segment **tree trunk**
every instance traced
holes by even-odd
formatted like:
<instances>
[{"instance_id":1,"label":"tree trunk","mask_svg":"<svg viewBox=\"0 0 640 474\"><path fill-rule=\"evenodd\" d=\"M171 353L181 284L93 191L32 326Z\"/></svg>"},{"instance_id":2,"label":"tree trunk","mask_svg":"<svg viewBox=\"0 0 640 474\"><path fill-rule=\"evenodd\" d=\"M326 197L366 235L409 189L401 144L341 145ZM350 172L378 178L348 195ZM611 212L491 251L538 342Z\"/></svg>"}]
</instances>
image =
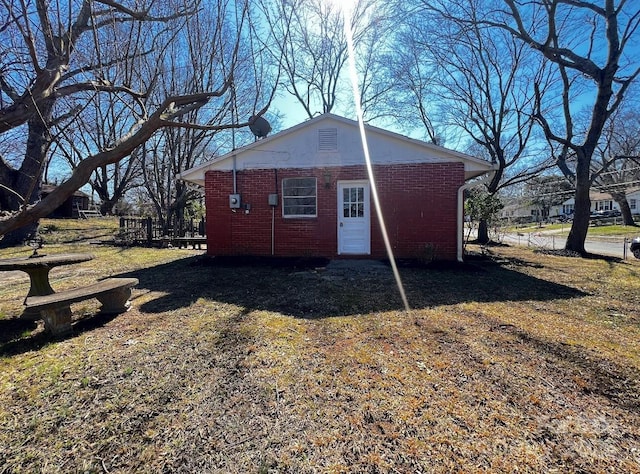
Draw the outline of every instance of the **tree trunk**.
<instances>
[{"instance_id":1,"label":"tree trunk","mask_svg":"<svg viewBox=\"0 0 640 474\"><path fill-rule=\"evenodd\" d=\"M577 252L583 255L586 253L584 245L588 230L590 221L591 203L589 195L590 188L589 173L589 167L590 159L585 158L586 154L582 151L577 155L575 200L574 209L574 217L570 231L564 249Z\"/></svg>"},{"instance_id":2,"label":"tree trunk","mask_svg":"<svg viewBox=\"0 0 640 474\"><path fill-rule=\"evenodd\" d=\"M90 181L91 188L97 195L100 200L100 212L104 215L113 215L115 206L124 196L127 187L120 176L118 162L114 166L114 177L109 180L107 166L103 166L99 171L99 175ZM109 190L112 183L113 191Z\"/></svg>"},{"instance_id":3,"label":"tree trunk","mask_svg":"<svg viewBox=\"0 0 640 474\"><path fill-rule=\"evenodd\" d=\"M25 158L19 170L14 170L9 173L10 181L6 185L16 193L10 193L0 188L1 198L4 210L17 211L25 205L30 205L40 200L42 177L46 162L47 153L51 140L48 125L53 110L54 100L48 99L39 104L40 114L28 122L28 134ZM0 247L4 248L23 244L27 240L36 233L39 223L36 221L31 223L6 234L0 241Z\"/></svg>"},{"instance_id":4,"label":"tree trunk","mask_svg":"<svg viewBox=\"0 0 640 474\"><path fill-rule=\"evenodd\" d=\"M626 197L626 192L611 192L611 195L616 202L620 208L623 220L623 224L626 226L636 226L638 225L634 222L630 207Z\"/></svg>"},{"instance_id":5,"label":"tree trunk","mask_svg":"<svg viewBox=\"0 0 640 474\"><path fill-rule=\"evenodd\" d=\"M480 244L488 244L490 240L489 237L487 220L485 219L480 219L479 221L477 237L477 243Z\"/></svg>"},{"instance_id":6,"label":"tree trunk","mask_svg":"<svg viewBox=\"0 0 640 474\"><path fill-rule=\"evenodd\" d=\"M100 211L103 216L109 215L113 215L114 213L113 211L119 199L114 196L106 200L102 200L101 204L100 205Z\"/></svg>"}]
</instances>

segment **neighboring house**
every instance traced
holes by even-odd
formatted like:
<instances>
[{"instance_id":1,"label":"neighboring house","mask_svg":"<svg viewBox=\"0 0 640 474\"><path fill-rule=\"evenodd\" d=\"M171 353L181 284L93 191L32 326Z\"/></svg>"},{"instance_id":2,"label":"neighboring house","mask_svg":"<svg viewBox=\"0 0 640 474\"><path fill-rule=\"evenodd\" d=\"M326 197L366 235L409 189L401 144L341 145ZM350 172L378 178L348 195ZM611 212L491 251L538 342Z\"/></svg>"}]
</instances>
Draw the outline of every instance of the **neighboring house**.
<instances>
[{"instance_id":1,"label":"neighboring house","mask_svg":"<svg viewBox=\"0 0 640 474\"><path fill-rule=\"evenodd\" d=\"M357 122L331 114L324 114L182 173L180 179L204 186L207 223L207 248L210 255L357 257L383 258L387 256L379 219L374 204L374 190L370 184ZM399 258L462 259L463 211L462 197L466 181L491 171L491 164L483 160L371 126L365 126L377 192L394 256Z\"/></svg>"},{"instance_id":2,"label":"neighboring house","mask_svg":"<svg viewBox=\"0 0 640 474\"><path fill-rule=\"evenodd\" d=\"M627 192L627 200L629 204L630 208L632 214L640 214L640 188L636 188Z\"/></svg>"},{"instance_id":3,"label":"neighboring house","mask_svg":"<svg viewBox=\"0 0 640 474\"><path fill-rule=\"evenodd\" d=\"M505 219L511 222L518 223L539 222L547 219L550 217L556 217L562 213L562 206L552 206L548 209L544 209L539 205L535 204L531 204L530 199L520 199L505 205L500 212L500 218Z\"/></svg>"},{"instance_id":4,"label":"neighboring house","mask_svg":"<svg viewBox=\"0 0 640 474\"><path fill-rule=\"evenodd\" d=\"M500 210L499 218L515 222L526 221L531 221L535 213L538 209L531 205L528 201L517 200L506 205Z\"/></svg>"},{"instance_id":5,"label":"neighboring house","mask_svg":"<svg viewBox=\"0 0 640 474\"><path fill-rule=\"evenodd\" d=\"M87 210L89 206L89 196L85 193L78 190L71 196L60 206L49 215L50 218L79 218L79 211ZM50 184L43 184L41 190L41 197L44 198L54 190L57 186Z\"/></svg>"},{"instance_id":6,"label":"neighboring house","mask_svg":"<svg viewBox=\"0 0 640 474\"><path fill-rule=\"evenodd\" d=\"M610 194L596 191L590 191L591 208L591 212L613 210L620 210L619 206ZM626 195L630 208L632 214L640 214L640 188L634 188L627 191ZM574 210L575 199L573 197L563 202L563 210L565 214L571 214Z\"/></svg>"}]
</instances>

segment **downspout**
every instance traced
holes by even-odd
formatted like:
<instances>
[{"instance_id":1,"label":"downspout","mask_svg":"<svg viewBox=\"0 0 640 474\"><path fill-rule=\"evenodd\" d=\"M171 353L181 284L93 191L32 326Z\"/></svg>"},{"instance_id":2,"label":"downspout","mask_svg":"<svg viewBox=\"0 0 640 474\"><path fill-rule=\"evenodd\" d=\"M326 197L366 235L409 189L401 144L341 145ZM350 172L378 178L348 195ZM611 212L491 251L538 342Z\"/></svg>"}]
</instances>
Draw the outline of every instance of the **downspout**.
<instances>
[{"instance_id":1,"label":"downspout","mask_svg":"<svg viewBox=\"0 0 640 474\"><path fill-rule=\"evenodd\" d=\"M271 207L272 211L271 234L271 255L274 256L275 254L275 210L276 206L272 205ZM275 189L275 194L279 193L278 192L278 178L277 167L274 171Z\"/></svg>"},{"instance_id":2,"label":"downspout","mask_svg":"<svg viewBox=\"0 0 640 474\"><path fill-rule=\"evenodd\" d=\"M463 262L464 238L464 191L482 184L482 182L477 181L473 182L464 183L458 190L457 195L457 262ZM495 168L491 170L491 175L495 174L496 170Z\"/></svg>"},{"instance_id":3,"label":"downspout","mask_svg":"<svg viewBox=\"0 0 640 474\"><path fill-rule=\"evenodd\" d=\"M479 183L470 182L464 184L458 189L457 196L457 262L463 262L464 238L464 192L468 189L474 187Z\"/></svg>"}]
</instances>

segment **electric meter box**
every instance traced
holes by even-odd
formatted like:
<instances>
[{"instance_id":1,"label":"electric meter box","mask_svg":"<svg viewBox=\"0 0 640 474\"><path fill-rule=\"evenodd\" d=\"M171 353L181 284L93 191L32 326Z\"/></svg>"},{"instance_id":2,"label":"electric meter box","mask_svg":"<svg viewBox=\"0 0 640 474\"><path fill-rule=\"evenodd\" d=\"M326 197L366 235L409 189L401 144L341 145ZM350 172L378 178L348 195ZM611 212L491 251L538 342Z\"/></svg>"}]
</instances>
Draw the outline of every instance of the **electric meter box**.
<instances>
[{"instance_id":1,"label":"electric meter box","mask_svg":"<svg viewBox=\"0 0 640 474\"><path fill-rule=\"evenodd\" d=\"M278 194L276 193L272 194L269 194L268 197L268 204L271 206L277 206L278 204Z\"/></svg>"},{"instance_id":2,"label":"electric meter box","mask_svg":"<svg viewBox=\"0 0 640 474\"><path fill-rule=\"evenodd\" d=\"M239 209L241 206L241 199L240 194L230 194L229 197L229 207L232 209Z\"/></svg>"}]
</instances>

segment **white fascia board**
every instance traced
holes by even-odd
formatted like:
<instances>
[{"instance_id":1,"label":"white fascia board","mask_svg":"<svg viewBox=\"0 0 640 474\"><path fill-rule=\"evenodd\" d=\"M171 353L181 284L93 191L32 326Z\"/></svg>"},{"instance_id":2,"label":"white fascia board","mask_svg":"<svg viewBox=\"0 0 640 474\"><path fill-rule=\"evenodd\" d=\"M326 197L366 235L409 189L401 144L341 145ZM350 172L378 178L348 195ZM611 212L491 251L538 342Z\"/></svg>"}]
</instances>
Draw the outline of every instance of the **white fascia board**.
<instances>
[{"instance_id":1,"label":"white fascia board","mask_svg":"<svg viewBox=\"0 0 640 474\"><path fill-rule=\"evenodd\" d=\"M359 129L357 122L331 114L324 114L269 137L255 142L180 174L178 178L203 185L206 171L213 170L229 171L234 170L265 169L308 168L360 165L365 163ZM372 126L365 125L372 164L399 164L461 162L465 165L465 179L470 179L494 170L494 166L489 162L468 155ZM322 152L317 149L318 129L333 127L338 129L338 152Z\"/></svg>"},{"instance_id":2,"label":"white fascia board","mask_svg":"<svg viewBox=\"0 0 640 474\"><path fill-rule=\"evenodd\" d=\"M193 182L197 184L204 185L205 173L210 170L233 170L233 165L232 160L234 156L242 155L247 152L255 148L268 146L270 142L281 139L301 128L305 127L313 120L318 120L321 116L314 119L309 120L277 133L240 148L190 169L178 174L177 178L186 181Z\"/></svg>"}]
</instances>

